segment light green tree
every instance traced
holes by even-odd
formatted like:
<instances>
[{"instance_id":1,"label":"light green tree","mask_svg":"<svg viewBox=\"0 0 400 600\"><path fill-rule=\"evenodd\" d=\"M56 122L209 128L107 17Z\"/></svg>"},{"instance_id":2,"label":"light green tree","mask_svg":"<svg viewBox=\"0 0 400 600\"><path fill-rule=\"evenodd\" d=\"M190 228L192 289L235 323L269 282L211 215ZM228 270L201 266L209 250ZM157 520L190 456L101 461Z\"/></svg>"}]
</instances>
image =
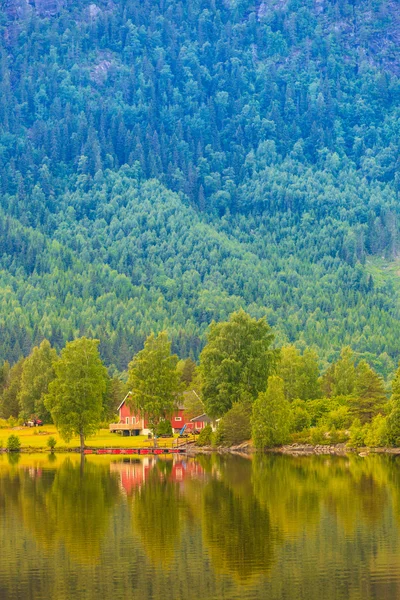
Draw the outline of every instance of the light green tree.
<instances>
[{"instance_id":1,"label":"light green tree","mask_svg":"<svg viewBox=\"0 0 400 600\"><path fill-rule=\"evenodd\" d=\"M390 402L392 409L390 413L387 418L387 425L388 443L394 446L400 446L400 363L396 372L395 377L392 383L392 389L391 402Z\"/></svg>"},{"instance_id":2,"label":"light green tree","mask_svg":"<svg viewBox=\"0 0 400 600\"><path fill-rule=\"evenodd\" d=\"M353 393L356 382L356 376L355 359L354 354L350 347L346 347L342 349L339 360L335 363L334 368L333 375L332 396L349 395Z\"/></svg>"},{"instance_id":3,"label":"light green tree","mask_svg":"<svg viewBox=\"0 0 400 600\"><path fill-rule=\"evenodd\" d=\"M99 341L83 337L67 343L59 358L54 364L55 378L49 385L49 391L45 399L45 406L50 412L60 434L65 441L69 441L74 435L79 435L81 452L83 452L85 439L96 432L100 426L103 414L103 396L106 390L107 372L101 360L98 350Z\"/></svg>"},{"instance_id":4,"label":"light green tree","mask_svg":"<svg viewBox=\"0 0 400 600\"><path fill-rule=\"evenodd\" d=\"M315 351L307 348L302 355L296 347L292 345L281 347L280 358L277 369L277 373L284 381L285 397L290 401L295 399L310 400L321 397L321 392L319 378L318 356Z\"/></svg>"},{"instance_id":5,"label":"light green tree","mask_svg":"<svg viewBox=\"0 0 400 600\"><path fill-rule=\"evenodd\" d=\"M44 407L44 398L48 391L49 383L53 380L55 375L53 365L57 357L56 350L52 348L48 340L43 340L39 347L35 347L22 365L21 383L18 397L20 408L25 419L34 415L44 421L48 421L50 417L49 411Z\"/></svg>"},{"instance_id":6,"label":"light green tree","mask_svg":"<svg viewBox=\"0 0 400 600\"><path fill-rule=\"evenodd\" d=\"M264 318L258 320L251 317L242 310L231 314L227 322L217 323L213 322L210 326L207 343L200 356L200 370L203 384L202 389L202 398L207 411L211 417L219 417L228 411L236 401L253 402L258 394L265 389L268 377L273 371L277 362L278 352L270 348L275 336Z\"/></svg>"},{"instance_id":7,"label":"light green tree","mask_svg":"<svg viewBox=\"0 0 400 600\"><path fill-rule=\"evenodd\" d=\"M166 332L162 332L157 336L151 334L145 342L143 350L137 353L129 365L129 386L132 393L126 402L147 421L149 428L153 433L153 437L160 421L171 416L178 403L182 389L182 385L177 368L178 356L171 354L171 345Z\"/></svg>"},{"instance_id":8,"label":"light green tree","mask_svg":"<svg viewBox=\"0 0 400 600\"><path fill-rule=\"evenodd\" d=\"M252 436L254 445L259 449L276 446L285 443L288 439L291 427L291 416L290 405L284 394L284 382L279 376L270 376L268 379L268 384L266 392L261 392L253 405L251 425L252 423Z\"/></svg>"}]
</instances>

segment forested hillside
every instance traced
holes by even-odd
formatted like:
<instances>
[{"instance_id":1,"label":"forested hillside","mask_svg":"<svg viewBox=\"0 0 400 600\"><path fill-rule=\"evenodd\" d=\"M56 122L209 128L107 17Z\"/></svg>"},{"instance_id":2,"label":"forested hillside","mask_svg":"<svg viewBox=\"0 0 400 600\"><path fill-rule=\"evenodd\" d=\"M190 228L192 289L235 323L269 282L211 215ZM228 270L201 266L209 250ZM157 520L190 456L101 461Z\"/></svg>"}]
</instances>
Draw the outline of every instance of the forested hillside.
<instances>
[{"instance_id":1,"label":"forested hillside","mask_svg":"<svg viewBox=\"0 0 400 600\"><path fill-rule=\"evenodd\" d=\"M280 341L319 346L322 356L332 359L346 343L379 366L398 358L399 304L396 268L390 278L380 271L378 259L396 263L399 245L400 17L399 2L380 0L324 1L174 0L122 1L50 0L7 0L0 10L0 244L0 356L15 361L45 336L58 348L77 335L97 335L105 362L123 370L150 331L167 328L180 355L197 357L204 340L204 332L211 319L221 320L241 306L256 316L266 315Z\"/></svg>"}]
</instances>

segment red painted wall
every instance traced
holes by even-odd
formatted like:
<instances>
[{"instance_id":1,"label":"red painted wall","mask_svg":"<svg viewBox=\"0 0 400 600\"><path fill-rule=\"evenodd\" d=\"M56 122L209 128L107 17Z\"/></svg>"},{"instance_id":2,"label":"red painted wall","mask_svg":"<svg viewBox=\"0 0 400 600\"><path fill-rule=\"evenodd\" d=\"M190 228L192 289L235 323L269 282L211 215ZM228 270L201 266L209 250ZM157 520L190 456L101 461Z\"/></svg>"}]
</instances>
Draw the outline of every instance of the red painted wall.
<instances>
[{"instance_id":1,"label":"red painted wall","mask_svg":"<svg viewBox=\"0 0 400 600\"><path fill-rule=\"evenodd\" d=\"M184 409L179 409L173 413L171 420L171 425L174 430L181 430L186 423L188 428L192 428L201 429L203 425L202 423L193 424L185 415ZM125 401L119 410L120 422L122 423L126 423L126 418L129 417L129 424L133 423L132 422L132 417L136 417L136 423L134 424L141 428L141 419L139 415L134 413L126 403ZM149 423L145 421L144 425L146 429Z\"/></svg>"}]
</instances>

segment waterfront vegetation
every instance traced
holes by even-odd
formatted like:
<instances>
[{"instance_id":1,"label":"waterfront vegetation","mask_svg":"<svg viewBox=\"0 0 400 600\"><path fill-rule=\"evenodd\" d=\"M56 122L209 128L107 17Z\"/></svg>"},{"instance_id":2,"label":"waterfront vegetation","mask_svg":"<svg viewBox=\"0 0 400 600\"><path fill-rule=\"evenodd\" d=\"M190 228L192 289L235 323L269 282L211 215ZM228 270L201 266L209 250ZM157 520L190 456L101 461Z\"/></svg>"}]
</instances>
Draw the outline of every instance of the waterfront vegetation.
<instances>
[{"instance_id":1,"label":"waterfront vegetation","mask_svg":"<svg viewBox=\"0 0 400 600\"><path fill-rule=\"evenodd\" d=\"M12 367L4 363L1 370L0 407L4 425L20 425L32 414L48 422L54 422L63 441L56 437L57 449L74 447L73 437L79 436L81 451L85 444L98 447L108 445L135 446L142 444L138 438L125 438L110 434L92 435L114 419L117 408L129 388L126 402L150 421L154 433L170 430L168 419L177 405L183 401L182 391L187 391L187 412L193 416L206 412L214 422L214 428L208 426L197 439L198 446L233 446L251 439L258 449L275 447L290 442L317 444L345 443L351 448L393 446L400 446L400 368L386 380L348 347L343 348L338 359L322 371L316 350L306 348L302 351L294 345L280 347L276 346L274 333L264 318L257 320L240 309L225 322L211 323L198 366L192 359L180 360L171 351L171 344L166 333L151 335L131 362L124 379L110 376L102 363L98 349L99 341L82 338L69 342L58 356L46 340L27 357ZM31 429L21 429L23 447L44 447L47 443L40 428ZM45 425L49 435L55 432Z\"/></svg>"}]
</instances>

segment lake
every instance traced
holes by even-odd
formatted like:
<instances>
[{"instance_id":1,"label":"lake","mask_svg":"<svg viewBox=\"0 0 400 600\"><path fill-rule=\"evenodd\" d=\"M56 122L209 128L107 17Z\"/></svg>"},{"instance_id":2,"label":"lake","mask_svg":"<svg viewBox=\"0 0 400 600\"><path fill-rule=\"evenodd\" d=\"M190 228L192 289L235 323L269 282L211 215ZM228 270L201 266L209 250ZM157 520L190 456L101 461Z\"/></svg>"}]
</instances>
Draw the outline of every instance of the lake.
<instances>
[{"instance_id":1,"label":"lake","mask_svg":"<svg viewBox=\"0 0 400 600\"><path fill-rule=\"evenodd\" d=\"M385 456L314 457L258 456L250 457L228 456L117 458L110 456L88 456L82 461L78 455L0 455L0 600L148 600L152 599L185 600L394 600L400 597L400 458Z\"/></svg>"}]
</instances>

